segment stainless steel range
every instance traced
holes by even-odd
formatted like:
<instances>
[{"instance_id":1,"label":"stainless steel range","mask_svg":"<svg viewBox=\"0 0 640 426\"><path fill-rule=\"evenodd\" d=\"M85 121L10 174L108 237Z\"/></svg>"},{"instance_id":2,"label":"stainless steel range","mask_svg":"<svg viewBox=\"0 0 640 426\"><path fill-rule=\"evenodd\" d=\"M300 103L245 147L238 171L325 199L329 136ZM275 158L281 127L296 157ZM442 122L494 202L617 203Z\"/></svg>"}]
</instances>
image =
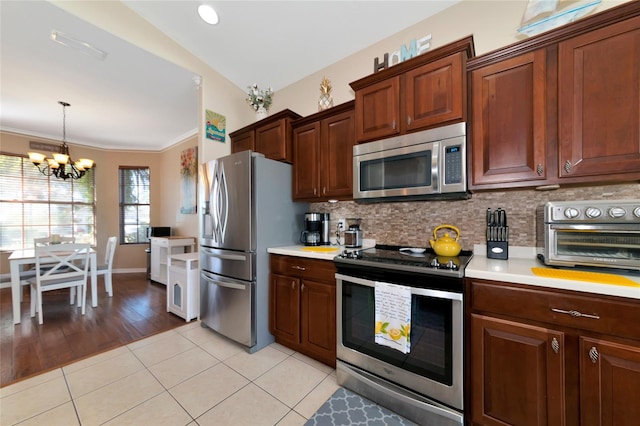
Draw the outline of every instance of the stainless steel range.
<instances>
[{"instance_id":1,"label":"stainless steel range","mask_svg":"<svg viewBox=\"0 0 640 426\"><path fill-rule=\"evenodd\" d=\"M472 256L471 252L463 251L457 257L441 257L429 250L422 253L415 253L391 246L376 246L375 248L344 252L335 258L337 290L337 373L338 383L420 424L439 425L462 425L464 420L463 391L463 283L464 271ZM380 285L401 289L410 300L410 326L406 327L410 349L406 353L380 343L376 336L383 324L376 324L379 312L376 299Z\"/></svg>"}]
</instances>

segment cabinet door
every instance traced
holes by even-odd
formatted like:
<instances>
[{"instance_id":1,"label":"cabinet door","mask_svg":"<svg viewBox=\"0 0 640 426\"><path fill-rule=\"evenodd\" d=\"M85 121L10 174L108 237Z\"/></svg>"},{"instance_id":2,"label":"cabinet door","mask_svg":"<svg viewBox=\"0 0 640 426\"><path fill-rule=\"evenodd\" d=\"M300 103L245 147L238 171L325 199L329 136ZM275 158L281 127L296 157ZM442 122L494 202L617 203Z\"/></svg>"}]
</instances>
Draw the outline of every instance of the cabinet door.
<instances>
[{"instance_id":1,"label":"cabinet door","mask_svg":"<svg viewBox=\"0 0 640 426\"><path fill-rule=\"evenodd\" d=\"M270 332L277 338L283 342L296 345L300 343L300 280L298 279L283 275L271 274L270 301Z\"/></svg>"},{"instance_id":2,"label":"cabinet door","mask_svg":"<svg viewBox=\"0 0 640 426\"><path fill-rule=\"evenodd\" d=\"M150 264L150 278L155 281L158 281L160 278L160 247L151 243Z\"/></svg>"},{"instance_id":3,"label":"cabinet door","mask_svg":"<svg viewBox=\"0 0 640 426\"><path fill-rule=\"evenodd\" d=\"M274 160L291 162L291 146L290 148L291 139L287 133L287 120L281 119L257 128L255 131L255 143L256 151L262 153L266 157Z\"/></svg>"},{"instance_id":4,"label":"cabinet door","mask_svg":"<svg viewBox=\"0 0 640 426\"><path fill-rule=\"evenodd\" d=\"M243 133L239 135L235 135L231 141L231 153L235 153L247 150L255 151L255 135L253 130Z\"/></svg>"},{"instance_id":5,"label":"cabinet door","mask_svg":"<svg viewBox=\"0 0 640 426\"><path fill-rule=\"evenodd\" d=\"M464 117L463 105L465 96L464 90L465 86L464 80L466 76L463 72L463 57L461 52L427 64L407 72L405 76L405 90L406 120L404 124L407 131L431 127L445 123L462 121Z\"/></svg>"},{"instance_id":6,"label":"cabinet door","mask_svg":"<svg viewBox=\"0 0 640 426\"><path fill-rule=\"evenodd\" d=\"M563 333L519 323L471 314L471 344L470 353L473 354L471 364L472 419L474 423L485 425L561 425L565 423L564 400L564 363L565 353Z\"/></svg>"},{"instance_id":7,"label":"cabinet door","mask_svg":"<svg viewBox=\"0 0 640 426\"><path fill-rule=\"evenodd\" d=\"M583 177L611 174L627 174L640 175L640 83L640 16L625 21L595 30L560 43L559 50L559 173L560 178Z\"/></svg>"},{"instance_id":8,"label":"cabinet door","mask_svg":"<svg viewBox=\"0 0 640 426\"><path fill-rule=\"evenodd\" d=\"M321 124L322 144L321 149L322 165L321 169L322 183L321 196L331 198L352 198L353 194L353 146L355 142L354 111L348 111L323 120Z\"/></svg>"},{"instance_id":9,"label":"cabinet door","mask_svg":"<svg viewBox=\"0 0 640 426\"><path fill-rule=\"evenodd\" d=\"M329 364L335 364L336 354L336 300L335 285L326 284L303 279L301 289L301 337L302 344L306 349L312 353L314 358L320 359Z\"/></svg>"},{"instance_id":10,"label":"cabinet door","mask_svg":"<svg viewBox=\"0 0 640 426\"><path fill-rule=\"evenodd\" d=\"M317 198L319 196L320 178L320 122L315 122L301 127L293 129L293 181L292 198L296 200Z\"/></svg>"},{"instance_id":11,"label":"cabinet door","mask_svg":"<svg viewBox=\"0 0 640 426\"><path fill-rule=\"evenodd\" d=\"M471 71L471 115L472 127L471 150L471 187L481 187L488 184L502 184L512 182L520 182L538 185L547 178L546 155L546 125L545 121L546 107L546 50L539 50Z\"/></svg>"},{"instance_id":12,"label":"cabinet door","mask_svg":"<svg viewBox=\"0 0 640 426\"><path fill-rule=\"evenodd\" d=\"M640 418L640 347L635 347L583 337L580 340L580 387L581 425L615 426L636 425Z\"/></svg>"},{"instance_id":13,"label":"cabinet door","mask_svg":"<svg viewBox=\"0 0 640 426\"><path fill-rule=\"evenodd\" d=\"M371 85L355 92L355 99L356 133L356 138L358 142L366 141L391 136L400 133L400 102L399 98L400 78L396 76Z\"/></svg>"}]
</instances>

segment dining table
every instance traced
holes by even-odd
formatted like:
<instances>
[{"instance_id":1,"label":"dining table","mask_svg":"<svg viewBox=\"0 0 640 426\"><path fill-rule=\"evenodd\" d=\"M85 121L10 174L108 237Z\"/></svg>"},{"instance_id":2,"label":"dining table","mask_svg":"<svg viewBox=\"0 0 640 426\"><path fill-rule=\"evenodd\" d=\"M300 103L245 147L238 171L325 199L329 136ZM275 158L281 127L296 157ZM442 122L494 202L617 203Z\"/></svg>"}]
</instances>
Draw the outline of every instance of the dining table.
<instances>
[{"instance_id":1,"label":"dining table","mask_svg":"<svg viewBox=\"0 0 640 426\"><path fill-rule=\"evenodd\" d=\"M21 309L20 305L21 301L20 294L21 290L21 266L27 264L36 264L35 248L27 248L25 249L19 249L12 252L8 259L10 264L12 304L13 310L13 325L21 323ZM97 255L95 250L91 247L89 255L89 267L91 286L91 307L97 307ZM48 257L43 260L48 260Z\"/></svg>"}]
</instances>

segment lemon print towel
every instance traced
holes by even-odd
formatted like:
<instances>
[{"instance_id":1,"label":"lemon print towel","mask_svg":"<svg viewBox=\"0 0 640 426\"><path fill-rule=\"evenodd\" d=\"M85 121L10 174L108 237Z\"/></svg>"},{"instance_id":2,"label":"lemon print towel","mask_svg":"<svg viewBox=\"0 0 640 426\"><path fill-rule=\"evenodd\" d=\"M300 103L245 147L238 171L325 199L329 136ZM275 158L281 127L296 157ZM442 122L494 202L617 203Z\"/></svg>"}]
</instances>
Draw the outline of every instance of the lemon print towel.
<instances>
[{"instance_id":1,"label":"lemon print towel","mask_svg":"<svg viewBox=\"0 0 640 426\"><path fill-rule=\"evenodd\" d=\"M411 299L411 287L378 282L376 282L374 295L375 299L375 343L395 349L405 354L410 352Z\"/></svg>"}]
</instances>

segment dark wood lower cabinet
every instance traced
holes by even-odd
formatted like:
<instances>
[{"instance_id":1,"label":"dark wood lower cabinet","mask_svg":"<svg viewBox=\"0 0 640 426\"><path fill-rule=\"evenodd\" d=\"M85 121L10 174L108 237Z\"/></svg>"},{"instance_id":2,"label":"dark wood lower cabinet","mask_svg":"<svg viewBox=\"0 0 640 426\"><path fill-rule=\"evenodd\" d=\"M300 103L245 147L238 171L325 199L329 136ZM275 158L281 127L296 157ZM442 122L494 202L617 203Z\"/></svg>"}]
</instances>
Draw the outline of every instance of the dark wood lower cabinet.
<instances>
[{"instance_id":1,"label":"dark wood lower cabinet","mask_svg":"<svg viewBox=\"0 0 640 426\"><path fill-rule=\"evenodd\" d=\"M604 340L585 338L580 338L580 361L581 425L616 426L636 425L640 423L640 347L614 343Z\"/></svg>"},{"instance_id":2,"label":"dark wood lower cabinet","mask_svg":"<svg viewBox=\"0 0 640 426\"><path fill-rule=\"evenodd\" d=\"M332 261L319 260L279 255L270 255L270 332L274 335L277 342L335 368L336 356L336 309L335 268Z\"/></svg>"},{"instance_id":3,"label":"dark wood lower cabinet","mask_svg":"<svg viewBox=\"0 0 640 426\"><path fill-rule=\"evenodd\" d=\"M472 363L474 381L472 385L473 399L473 420L475 424L494 425L563 425L564 411L564 382L562 378L564 374L564 337L563 333L519 323L478 315L471 315L471 330L474 349L479 347L479 351L473 351L474 355Z\"/></svg>"},{"instance_id":4,"label":"dark wood lower cabinet","mask_svg":"<svg viewBox=\"0 0 640 426\"><path fill-rule=\"evenodd\" d=\"M584 425L613 426L638 424L640 417L640 300L475 279L466 279L468 313L467 356L467 422L473 425Z\"/></svg>"}]
</instances>

